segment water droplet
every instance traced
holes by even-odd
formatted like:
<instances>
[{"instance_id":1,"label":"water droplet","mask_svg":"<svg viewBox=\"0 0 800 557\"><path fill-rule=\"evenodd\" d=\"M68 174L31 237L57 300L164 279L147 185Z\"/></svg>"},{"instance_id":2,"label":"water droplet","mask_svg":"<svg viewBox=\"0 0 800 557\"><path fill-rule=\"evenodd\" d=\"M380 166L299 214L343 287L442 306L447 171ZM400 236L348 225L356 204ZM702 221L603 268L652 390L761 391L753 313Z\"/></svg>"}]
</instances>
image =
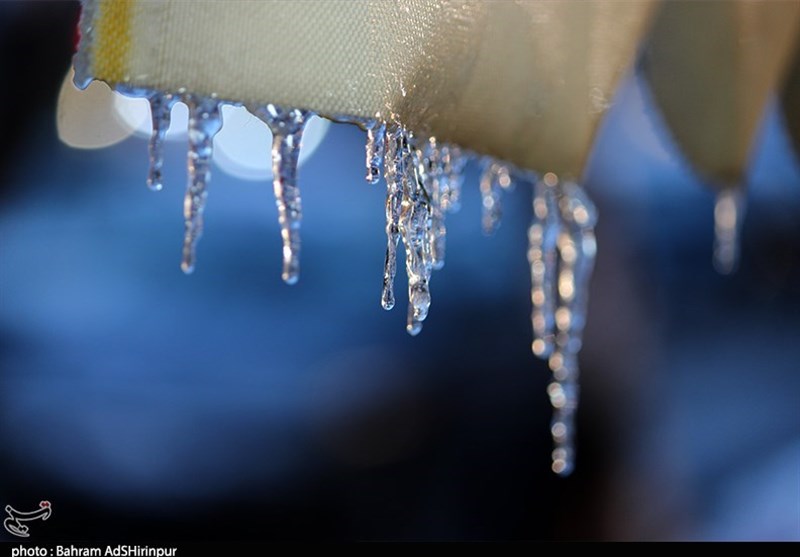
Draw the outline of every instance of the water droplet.
<instances>
[{"instance_id":1,"label":"water droplet","mask_svg":"<svg viewBox=\"0 0 800 557\"><path fill-rule=\"evenodd\" d=\"M203 216L207 195L207 185L210 179L210 166L213 147L213 137L221 129L220 103L216 98L187 95L182 99L189 108L188 153L187 167L188 175L188 183L184 203L185 234L181 267L186 274L193 272L195 265L196 244L203 232Z\"/></svg>"},{"instance_id":2,"label":"water droplet","mask_svg":"<svg viewBox=\"0 0 800 557\"><path fill-rule=\"evenodd\" d=\"M279 216L283 246L283 262L282 279L288 284L295 284L299 278L299 261L301 244L300 235L300 228L302 213L300 192L297 182L297 166L304 126L311 114L309 111L295 108L284 108L271 104L254 108L253 113L268 125L273 135L272 157L273 169L273 184Z\"/></svg>"}]
</instances>

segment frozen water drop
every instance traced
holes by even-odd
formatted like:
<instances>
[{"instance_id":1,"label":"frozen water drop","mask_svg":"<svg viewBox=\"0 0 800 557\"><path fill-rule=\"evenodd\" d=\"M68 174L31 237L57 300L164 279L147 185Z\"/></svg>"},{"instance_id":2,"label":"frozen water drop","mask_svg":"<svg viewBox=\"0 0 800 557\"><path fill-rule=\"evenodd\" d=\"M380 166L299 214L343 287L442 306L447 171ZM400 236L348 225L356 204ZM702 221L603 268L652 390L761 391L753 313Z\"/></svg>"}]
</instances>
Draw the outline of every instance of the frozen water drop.
<instances>
[{"instance_id":1,"label":"frozen water drop","mask_svg":"<svg viewBox=\"0 0 800 557\"><path fill-rule=\"evenodd\" d=\"M739 189L733 188L725 188L718 193L715 204L714 213L715 234L713 263L717 271L723 274L730 274L737 268L739 256L739 233L745 207L744 197Z\"/></svg>"},{"instance_id":2,"label":"frozen water drop","mask_svg":"<svg viewBox=\"0 0 800 557\"><path fill-rule=\"evenodd\" d=\"M422 322L414 319L410 315L406 326L406 330L410 336L417 336L421 332L422 328Z\"/></svg>"},{"instance_id":3,"label":"frozen water drop","mask_svg":"<svg viewBox=\"0 0 800 557\"><path fill-rule=\"evenodd\" d=\"M272 155L273 173L273 185L279 217L283 247L283 262L282 279L288 284L295 284L299 278L299 261L301 244L300 237L300 228L302 213L300 192L297 182L297 166L304 127L311 113L297 108L283 108L272 104L253 108L254 114L268 125L273 135Z\"/></svg>"},{"instance_id":4,"label":"frozen water drop","mask_svg":"<svg viewBox=\"0 0 800 557\"><path fill-rule=\"evenodd\" d=\"M185 234L181 267L186 274L193 272L195 265L196 246L203 229L203 216L207 195L207 185L210 179L210 166L213 147L213 137L220 130L222 123L220 116L220 103L216 98L188 95L183 99L189 109L188 152L187 170L188 182L184 203Z\"/></svg>"}]
</instances>

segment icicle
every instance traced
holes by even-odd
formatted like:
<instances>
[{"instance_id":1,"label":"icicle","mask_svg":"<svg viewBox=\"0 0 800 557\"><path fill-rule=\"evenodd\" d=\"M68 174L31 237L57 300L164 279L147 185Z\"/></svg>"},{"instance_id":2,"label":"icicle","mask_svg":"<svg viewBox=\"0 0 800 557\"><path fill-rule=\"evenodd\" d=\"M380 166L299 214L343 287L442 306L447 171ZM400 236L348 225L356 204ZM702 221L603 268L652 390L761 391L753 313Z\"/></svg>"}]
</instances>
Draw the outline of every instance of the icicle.
<instances>
[{"instance_id":1,"label":"icicle","mask_svg":"<svg viewBox=\"0 0 800 557\"><path fill-rule=\"evenodd\" d=\"M553 410L553 416L551 420L551 433L554 445L551 457L552 462L551 467L554 473L564 476L570 475L574 467L574 427L575 415L579 400L579 391L578 378L579 372L576 354L555 352L548 361L555 379L548 386L547 390Z\"/></svg>"},{"instance_id":2,"label":"icicle","mask_svg":"<svg viewBox=\"0 0 800 557\"><path fill-rule=\"evenodd\" d=\"M406 256L406 269L408 280L409 306L406 331L413 336L418 334L422 328L422 323L427 317L431 301L429 286L433 265L431 250L431 208L430 199L425 189L427 178L423 155L420 150L412 149L406 142L410 164L406 167L407 175L402 184L404 188L400 216L400 231Z\"/></svg>"},{"instance_id":3,"label":"icicle","mask_svg":"<svg viewBox=\"0 0 800 557\"><path fill-rule=\"evenodd\" d=\"M564 234L560 237L559 252L561 266L559 281L559 295L563 304L556 313L557 328L566 335L564 342L560 342L561 347L576 355L582 347L582 336L586 321L586 313L588 305L588 287L593 269L597 248L594 230L597 220L597 210L582 188L577 183L567 182L563 184L563 194L559 204L565 227Z\"/></svg>"},{"instance_id":4,"label":"icicle","mask_svg":"<svg viewBox=\"0 0 800 557\"><path fill-rule=\"evenodd\" d=\"M426 187L430 188L432 179L429 169L432 155L426 156L424 152L411 146L411 135L399 126L393 123L389 128L386 141L385 179L387 185L386 218L387 249L384 270L382 301L383 309L391 309L395 303L393 284L396 271L397 243L402 239L406 257L406 270L408 278L408 305L407 331L412 335L418 334L428 313L430 302L429 283L433 267L433 244L431 199Z\"/></svg>"},{"instance_id":5,"label":"icicle","mask_svg":"<svg viewBox=\"0 0 800 557\"><path fill-rule=\"evenodd\" d=\"M730 274L735 270L738 264L739 252L739 232L745 206L742 193L739 189L727 187L719 191L716 200L714 212L715 234L713 263L717 271L723 274Z\"/></svg>"},{"instance_id":6,"label":"icicle","mask_svg":"<svg viewBox=\"0 0 800 557\"><path fill-rule=\"evenodd\" d=\"M585 324L589 282L596 252L594 229L596 222L596 210L580 186L571 182L560 182L554 174L546 174L536 186L534 198L534 217L529 232L529 259L531 266L534 340L532 347L534 354L547 359L554 378L547 390L554 412L550 430L555 444L552 456L552 470L559 475L568 475L574 467L574 418L579 399L579 369L577 356L582 344L582 335Z\"/></svg>"},{"instance_id":7,"label":"icicle","mask_svg":"<svg viewBox=\"0 0 800 557\"><path fill-rule=\"evenodd\" d=\"M396 125L392 125L386 135L386 154L384 170L387 192L385 208L386 222L387 247L385 261L381 305L386 311L391 309L395 306L394 281L396 273L396 254L400 236L399 224L401 205L403 194L403 182L405 178L407 139L402 129Z\"/></svg>"},{"instance_id":8,"label":"icicle","mask_svg":"<svg viewBox=\"0 0 800 557\"><path fill-rule=\"evenodd\" d=\"M189 110L188 135L188 184L184 204L185 233L181 269L188 274L194 270L196 245L202 233L203 225L203 212L205 207L207 194L206 189L210 176L210 165L212 153L212 141L215 134L220 130L222 123L220 116L220 104L216 98L189 95L184 100Z\"/></svg>"},{"instance_id":9,"label":"icicle","mask_svg":"<svg viewBox=\"0 0 800 557\"><path fill-rule=\"evenodd\" d=\"M546 174L542 180L536 183L533 204L534 218L528 231L529 243L528 259L531 269L531 298L533 307L532 320L534 335L532 350L535 355L546 358L553 352L555 345L555 327L557 263L557 242L560 225L556 195L557 179L553 174Z\"/></svg>"},{"instance_id":10,"label":"icicle","mask_svg":"<svg viewBox=\"0 0 800 557\"><path fill-rule=\"evenodd\" d=\"M485 234L491 234L495 232L499 224L501 216L500 196L499 185L496 180L497 166L491 159L486 159L479 183L482 202L482 226Z\"/></svg>"},{"instance_id":11,"label":"icicle","mask_svg":"<svg viewBox=\"0 0 800 557\"><path fill-rule=\"evenodd\" d=\"M311 113L305 110L279 107L272 104L254 108L254 114L268 125L273 135L272 157L273 169L273 184L279 216L283 246L283 262L282 279L288 284L294 284L299 280L300 226L302 213L300 192L297 183L297 166L303 130Z\"/></svg>"},{"instance_id":12,"label":"icicle","mask_svg":"<svg viewBox=\"0 0 800 557\"><path fill-rule=\"evenodd\" d=\"M463 155L461 151L458 147L445 144L439 147L439 158L441 169L440 175L441 205L442 210L450 213L457 212L460 208L460 202L461 190L463 179L463 171L467 161L467 156Z\"/></svg>"},{"instance_id":13,"label":"icicle","mask_svg":"<svg viewBox=\"0 0 800 557\"><path fill-rule=\"evenodd\" d=\"M90 73L91 66L95 42L96 28L94 23L98 7L96 2L82 1L78 27L80 40L80 46L77 50L73 58L73 65L74 69L73 82L76 87L81 90L85 90L94 78Z\"/></svg>"},{"instance_id":14,"label":"icicle","mask_svg":"<svg viewBox=\"0 0 800 557\"><path fill-rule=\"evenodd\" d=\"M171 109L178 100L174 95L167 93L152 92L148 97L151 110L152 124L152 130L149 142L149 170L147 180L147 186L154 191L162 190L163 145L170 122Z\"/></svg>"},{"instance_id":15,"label":"icicle","mask_svg":"<svg viewBox=\"0 0 800 557\"><path fill-rule=\"evenodd\" d=\"M513 187L513 183L508 166L487 158L484 163L484 169L480 181L480 190L482 198L482 223L483 229L486 234L491 234L495 232L499 225L502 214L502 210L500 196L502 190L510 191Z\"/></svg>"},{"instance_id":16,"label":"icicle","mask_svg":"<svg viewBox=\"0 0 800 557\"><path fill-rule=\"evenodd\" d=\"M146 183L151 190L158 191L162 189L163 146L167 131L170 125L172 107L180 100L179 95L123 84L118 84L114 87L117 92L129 97L143 98L147 100L150 106L152 130L148 145L149 157L149 168Z\"/></svg>"},{"instance_id":17,"label":"icicle","mask_svg":"<svg viewBox=\"0 0 800 557\"><path fill-rule=\"evenodd\" d=\"M549 387L554 413L551 429L555 445L552 462L553 471L561 475L568 475L574 467L574 417L579 401L579 368L577 355L582 346L582 336L586 321L589 282L593 268L596 251L596 242L593 229L596 223L596 209L579 185L567 182L562 184L559 205L563 226L558 238L559 268L558 275L558 294L560 303L555 315L557 334L557 351L548 359L555 380Z\"/></svg>"},{"instance_id":18,"label":"icicle","mask_svg":"<svg viewBox=\"0 0 800 557\"><path fill-rule=\"evenodd\" d=\"M440 150L435 137L430 137L423 152L426 177L426 190L430 195L431 217L431 246L430 246L432 266L435 271L443 268L445 263L446 243L446 234L445 215L442 205L443 166L440 154Z\"/></svg>"},{"instance_id":19,"label":"icicle","mask_svg":"<svg viewBox=\"0 0 800 557\"><path fill-rule=\"evenodd\" d=\"M376 184L379 180L381 169L384 163L386 131L386 124L377 120L368 122L367 127L366 162L366 167L367 171L366 178L367 182L371 184Z\"/></svg>"}]
</instances>

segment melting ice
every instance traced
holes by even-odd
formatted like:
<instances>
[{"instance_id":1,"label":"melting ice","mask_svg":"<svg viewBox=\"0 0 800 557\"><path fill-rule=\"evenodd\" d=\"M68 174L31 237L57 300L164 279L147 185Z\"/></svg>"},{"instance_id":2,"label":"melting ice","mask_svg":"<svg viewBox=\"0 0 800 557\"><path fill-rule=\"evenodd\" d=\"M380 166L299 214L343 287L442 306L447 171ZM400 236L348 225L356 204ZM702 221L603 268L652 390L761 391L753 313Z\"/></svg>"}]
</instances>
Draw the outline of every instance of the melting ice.
<instances>
[{"instance_id":1,"label":"melting ice","mask_svg":"<svg viewBox=\"0 0 800 557\"><path fill-rule=\"evenodd\" d=\"M492 233L501 222L501 194L512 190L516 182L534 183L533 220L528 231L534 354L547 360L554 377L547 390L554 410L551 431L554 442L552 470L566 476L574 466L573 429L578 400L578 354L586 318L587 291L596 249L594 234L596 210L580 186L547 173L540 181L506 163L484 156L479 186L482 200L481 221L484 232ZM408 286L407 330L412 336L419 333L431 307L431 272L444 267L446 246L446 214L458 211L466 161L479 158L433 137L419 138L395 121L348 119L366 129L366 181L372 184L379 182L381 170L386 183L385 226L387 241L380 305L389 311L396 303L394 287L398 249L402 242ZM163 144L173 105L181 100L189 107L187 177L187 188L184 204L185 233L181 268L189 274L195 267L197 242L202 233L214 137L223 125L220 111L223 100L182 93L168 93L118 86L120 93L148 98L153 125L148 147L150 163L146 185L157 191L162 187ZM272 130L273 185L282 237L283 281L293 285L299 278L301 199L297 179L297 164L303 132L312 111L267 104L248 108ZM724 191L717 204L717 256L727 269L734 260L738 203Z\"/></svg>"},{"instance_id":2,"label":"melting ice","mask_svg":"<svg viewBox=\"0 0 800 557\"><path fill-rule=\"evenodd\" d=\"M416 335L421 331L422 323L427 317L431 301L429 283L433 267L431 243L432 239L431 198L429 194L431 174L426 170L423 153L411 145L412 137L402 126L392 124L386 131L386 153L384 177L386 182L386 226L387 244L381 300L382 308L389 310L395 306L394 281L397 265L396 261L399 242L402 238L406 259L406 270L408 281L408 315L406 328L409 334Z\"/></svg>"},{"instance_id":3,"label":"melting ice","mask_svg":"<svg viewBox=\"0 0 800 557\"><path fill-rule=\"evenodd\" d=\"M406 272L408 280L408 314L406 327L408 334L415 335L420 332L431 303L430 282L432 271L444 267L446 230L444 213L457 211L463 172L466 159L456 147L438 144L434 136L420 142L400 125L392 124L387 128L385 141L386 147L384 175L387 189L386 204L386 223L387 245L381 302L384 309L392 309L395 303L394 284L398 243L402 240L406 258Z\"/></svg>"}]
</instances>

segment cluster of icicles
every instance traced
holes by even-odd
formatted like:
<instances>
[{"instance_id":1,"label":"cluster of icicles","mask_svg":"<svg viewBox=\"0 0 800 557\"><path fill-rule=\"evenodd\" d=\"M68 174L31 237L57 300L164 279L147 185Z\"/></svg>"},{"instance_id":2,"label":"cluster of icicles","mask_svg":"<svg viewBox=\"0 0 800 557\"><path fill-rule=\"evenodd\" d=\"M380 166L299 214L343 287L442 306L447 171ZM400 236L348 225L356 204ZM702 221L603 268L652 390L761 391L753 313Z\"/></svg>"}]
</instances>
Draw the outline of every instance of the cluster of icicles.
<instances>
[{"instance_id":1,"label":"cluster of icicles","mask_svg":"<svg viewBox=\"0 0 800 557\"><path fill-rule=\"evenodd\" d=\"M594 232L597 211L577 183L561 181L551 173L540 179L505 162L468 153L453 145L438 143L434 137L420 139L395 121L342 119L362 126L367 131L366 158L366 181L377 184L383 172L387 190L385 210L387 245L380 305L388 311L395 306L394 282L398 246L402 240L408 284L408 313L406 329L412 336L420 333L431 304L430 283L432 272L444 266L446 230L445 214L459 210L463 171L468 160L477 160L483 167L480 184L483 230L492 234L501 218L501 194L522 182L534 187L533 220L529 230L529 251L534 355L547 360L554 376L547 390L555 413L551 426L554 443L552 471L567 476L574 466L573 423L578 401L578 353L586 317L587 291L596 251ZM195 269L196 245L202 233L214 136L222 127L220 99L184 93L168 93L117 86L119 92L148 99L152 115L152 134L149 141L150 161L147 184L153 191L162 189L163 146L173 105L180 101L188 106L188 183L184 204L185 231L181 268L188 274ZM283 247L282 279L290 285L299 279L301 199L297 181L298 156L305 124L313 114L306 110L266 104L247 108L270 128L273 135L272 158L274 187Z\"/></svg>"}]
</instances>

